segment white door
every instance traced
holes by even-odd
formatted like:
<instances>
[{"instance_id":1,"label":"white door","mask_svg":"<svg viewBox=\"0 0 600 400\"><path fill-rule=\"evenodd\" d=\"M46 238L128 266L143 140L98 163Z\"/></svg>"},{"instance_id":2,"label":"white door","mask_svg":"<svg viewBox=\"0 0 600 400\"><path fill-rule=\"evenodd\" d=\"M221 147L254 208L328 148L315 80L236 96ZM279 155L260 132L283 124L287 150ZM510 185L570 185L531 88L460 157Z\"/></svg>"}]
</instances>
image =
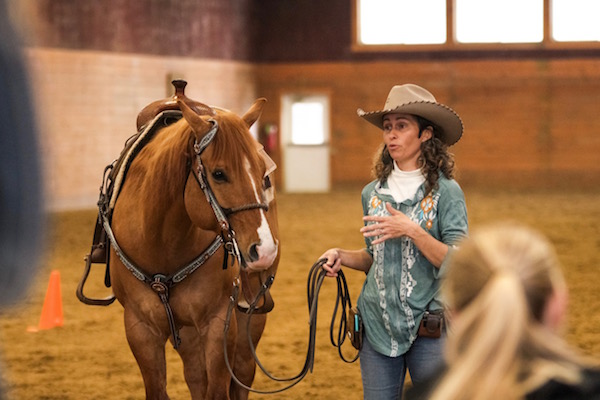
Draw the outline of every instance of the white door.
<instances>
[{"instance_id":1,"label":"white door","mask_svg":"<svg viewBox=\"0 0 600 400\"><path fill-rule=\"evenodd\" d=\"M288 192L328 192L330 188L330 164L329 145L330 129L329 100L328 96L319 94L311 95L288 94L282 97L281 139L284 173L284 190Z\"/></svg>"}]
</instances>

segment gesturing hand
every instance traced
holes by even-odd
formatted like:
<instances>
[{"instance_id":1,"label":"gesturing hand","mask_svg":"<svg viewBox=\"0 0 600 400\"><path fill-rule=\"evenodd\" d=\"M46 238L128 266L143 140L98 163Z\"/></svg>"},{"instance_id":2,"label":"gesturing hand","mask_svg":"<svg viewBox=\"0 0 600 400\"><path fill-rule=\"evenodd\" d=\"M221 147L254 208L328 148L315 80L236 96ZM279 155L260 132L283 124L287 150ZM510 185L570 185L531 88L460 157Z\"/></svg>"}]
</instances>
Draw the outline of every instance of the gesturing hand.
<instances>
[{"instance_id":1,"label":"gesturing hand","mask_svg":"<svg viewBox=\"0 0 600 400\"><path fill-rule=\"evenodd\" d=\"M411 236L417 224L411 220L406 215L392 207L390 203L386 203L386 208L391 215L389 216L364 216L363 220L371 223L360 229L360 230L364 237L378 237L371 243L374 245L381 243L389 239L405 236Z\"/></svg>"}]
</instances>

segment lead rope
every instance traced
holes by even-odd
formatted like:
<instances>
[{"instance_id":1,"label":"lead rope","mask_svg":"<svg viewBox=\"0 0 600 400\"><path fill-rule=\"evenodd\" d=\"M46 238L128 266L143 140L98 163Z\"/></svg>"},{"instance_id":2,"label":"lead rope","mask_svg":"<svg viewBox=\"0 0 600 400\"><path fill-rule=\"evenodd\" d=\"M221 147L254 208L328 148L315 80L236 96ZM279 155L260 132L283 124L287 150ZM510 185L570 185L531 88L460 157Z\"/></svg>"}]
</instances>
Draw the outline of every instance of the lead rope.
<instances>
[{"instance_id":1,"label":"lead rope","mask_svg":"<svg viewBox=\"0 0 600 400\"><path fill-rule=\"evenodd\" d=\"M309 319L309 340L305 362L301 371L295 376L288 378L278 378L269 373L259 360L250 333L250 326L251 318L256 308L256 302L252 304L247 312L249 316L247 322L248 341L254 360L266 376L275 381L282 382L290 382L287 386L271 391L264 391L251 388L240 381L235 375L229 361L226 338L228 333L233 310L239 296L239 278L234 281L234 286L225 322L223 343L225 363L233 380L240 386L249 391L260 394L273 394L282 392L291 388L300 382L308 373L313 371L315 357L318 298L320 290L327 273L322 267L327 259L320 259L310 268L307 284L307 292ZM333 346L337 348L340 356L344 362L351 363L358 359L358 354L350 361L342 355L341 347L345 340L347 310L349 310L352 306L346 280L343 271L339 270L337 278L337 296L330 327L330 340ZM337 341L334 338L334 330L338 309L341 304L341 311ZM270 285L264 285L257 299L269 289Z\"/></svg>"}]
</instances>

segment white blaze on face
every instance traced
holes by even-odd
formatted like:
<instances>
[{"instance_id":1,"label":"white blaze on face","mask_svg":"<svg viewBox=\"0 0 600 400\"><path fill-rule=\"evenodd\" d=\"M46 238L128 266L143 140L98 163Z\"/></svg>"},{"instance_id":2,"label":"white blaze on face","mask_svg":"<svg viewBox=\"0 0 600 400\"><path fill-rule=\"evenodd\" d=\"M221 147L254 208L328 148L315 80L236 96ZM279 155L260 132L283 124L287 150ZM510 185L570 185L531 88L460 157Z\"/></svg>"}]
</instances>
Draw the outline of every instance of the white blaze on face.
<instances>
[{"instance_id":1,"label":"white blaze on face","mask_svg":"<svg viewBox=\"0 0 600 400\"><path fill-rule=\"evenodd\" d=\"M278 246L272 235L264 210L260 209L261 223L257 230L258 237L260 242L257 248L259 259L253 262L247 262L249 268L257 270L269 268L273 263L278 253ZM262 199L260 195L259 188L262 188L262 185L257 185L251 174L249 161L246 158L245 163L245 167L247 172L255 194L256 203L261 203ZM268 189L267 204L268 204L274 199L274 192L273 188Z\"/></svg>"}]
</instances>

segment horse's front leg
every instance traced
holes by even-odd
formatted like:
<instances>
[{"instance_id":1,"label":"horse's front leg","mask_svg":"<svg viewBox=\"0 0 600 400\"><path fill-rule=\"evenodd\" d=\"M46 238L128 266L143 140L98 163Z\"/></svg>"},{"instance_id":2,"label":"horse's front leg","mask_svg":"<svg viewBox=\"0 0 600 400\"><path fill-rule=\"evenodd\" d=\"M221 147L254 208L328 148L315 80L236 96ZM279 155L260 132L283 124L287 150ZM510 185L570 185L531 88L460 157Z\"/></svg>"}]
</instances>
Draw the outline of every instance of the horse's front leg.
<instances>
[{"instance_id":1,"label":"horse's front leg","mask_svg":"<svg viewBox=\"0 0 600 400\"><path fill-rule=\"evenodd\" d=\"M181 343L178 351L183 363L185 380L189 389L192 399L206 399L207 385L208 387L205 355L203 349L203 341L196 327L192 326L183 326L179 332Z\"/></svg>"},{"instance_id":2,"label":"horse's front leg","mask_svg":"<svg viewBox=\"0 0 600 400\"><path fill-rule=\"evenodd\" d=\"M167 338L155 328L140 320L135 314L126 307L124 313L126 336L130 347L140 369L143 378L147 400L170 400L166 390L166 370L165 345Z\"/></svg>"},{"instance_id":3,"label":"horse's front leg","mask_svg":"<svg viewBox=\"0 0 600 400\"><path fill-rule=\"evenodd\" d=\"M229 393L231 377L225 361L224 346L224 329L226 310L219 311L207 321L205 318L197 322L195 327L183 327L180 332L182 343L179 352L183 362L185 378L193 400L216 399L214 400L230 399ZM237 332L237 324L233 316L226 340L227 344L228 362L232 365L236 349L235 339Z\"/></svg>"},{"instance_id":4,"label":"horse's front leg","mask_svg":"<svg viewBox=\"0 0 600 400\"><path fill-rule=\"evenodd\" d=\"M229 395L231 380L231 375L227 367L226 362L232 367L237 349L236 348L236 340L238 329L237 322L235 316L231 317L229 329L227 333L227 337L224 336L224 329L226 310L221 310L224 311L214 316L209 324L208 331L206 338L205 355L207 363L208 379L207 398L216 399L230 399ZM226 340L227 354L227 359L225 358L224 347L224 339Z\"/></svg>"},{"instance_id":5,"label":"horse's front leg","mask_svg":"<svg viewBox=\"0 0 600 400\"><path fill-rule=\"evenodd\" d=\"M255 349L257 346L266 324L267 314L256 314L251 317L249 329L248 333L248 314L236 311L235 315L238 323L237 348L235 356L234 373L237 378L246 386L251 387L255 376L256 364L254 359L254 355L250 347L248 334L249 334ZM236 383L232 382L230 391L232 400L248 400L249 391Z\"/></svg>"}]
</instances>

